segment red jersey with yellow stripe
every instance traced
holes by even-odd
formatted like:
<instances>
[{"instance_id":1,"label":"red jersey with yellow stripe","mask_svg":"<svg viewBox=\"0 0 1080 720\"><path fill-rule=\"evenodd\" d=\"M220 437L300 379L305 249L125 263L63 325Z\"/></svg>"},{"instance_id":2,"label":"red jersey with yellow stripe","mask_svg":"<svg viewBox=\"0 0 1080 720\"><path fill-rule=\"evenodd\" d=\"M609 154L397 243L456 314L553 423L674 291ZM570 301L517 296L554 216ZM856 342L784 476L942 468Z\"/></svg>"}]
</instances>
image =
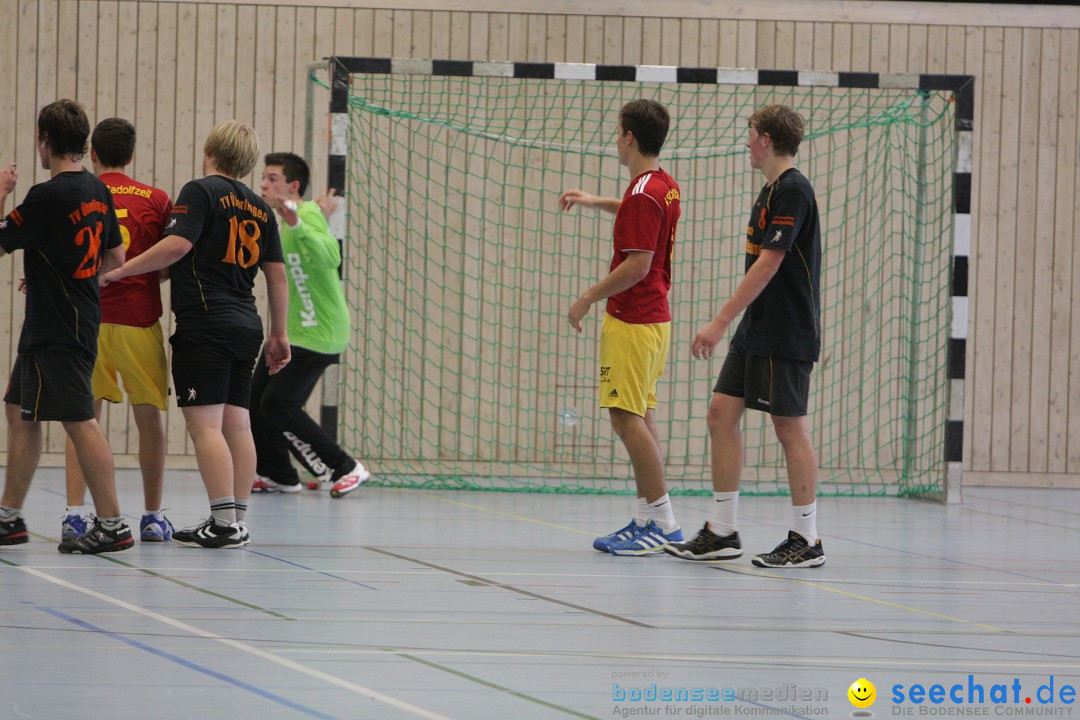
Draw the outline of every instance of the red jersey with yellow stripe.
<instances>
[{"instance_id":1,"label":"red jersey with yellow stripe","mask_svg":"<svg viewBox=\"0 0 1080 720\"><path fill-rule=\"evenodd\" d=\"M630 252L652 252L652 261L648 274L634 286L608 299L606 312L623 322L637 324L669 322L671 317L667 296L671 286L671 266L676 227L680 214L680 190L673 178L661 169L647 171L634 178L624 195L615 218L614 229L614 254L610 267L611 271L623 263Z\"/></svg>"},{"instance_id":2,"label":"red jersey with yellow stripe","mask_svg":"<svg viewBox=\"0 0 1080 720\"><path fill-rule=\"evenodd\" d=\"M104 173L98 177L110 189L126 252L126 261L136 257L161 240L163 228L172 210L172 204L167 192L136 181L122 173ZM111 284L101 290L102 322L137 327L150 327L160 318L162 311L159 277L157 271L127 278Z\"/></svg>"}]
</instances>

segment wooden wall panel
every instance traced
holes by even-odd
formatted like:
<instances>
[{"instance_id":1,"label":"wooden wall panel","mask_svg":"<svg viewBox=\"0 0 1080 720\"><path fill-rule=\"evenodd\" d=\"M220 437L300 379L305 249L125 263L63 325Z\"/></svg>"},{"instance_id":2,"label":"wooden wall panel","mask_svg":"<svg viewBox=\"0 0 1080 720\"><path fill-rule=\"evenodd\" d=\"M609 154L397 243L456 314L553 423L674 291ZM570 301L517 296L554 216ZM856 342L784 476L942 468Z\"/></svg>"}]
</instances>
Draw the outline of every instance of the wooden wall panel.
<instances>
[{"instance_id":1,"label":"wooden wall panel","mask_svg":"<svg viewBox=\"0 0 1080 720\"><path fill-rule=\"evenodd\" d=\"M22 261L13 257L11 261L0 260L0 300L4 304L0 309L0 361L6 364L14 353L21 325L21 311L23 304L17 289L17 280L21 275ZM29 137L20 132L18 96L31 94L26 92L20 92L20 82L0 82L0 114L12 121L0 124L0 162L3 167L19 158L16 148L18 143L31 145L33 141L32 132ZM23 47L18 40L0 45L0 76L11 78L26 77L27 69L25 60L20 74L20 51ZM0 27L18 28L22 8L14 3L0 3ZM4 210L9 212L20 195L18 188L16 198L8 198ZM31 174L25 169L21 172L26 177ZM9 369L5 367L1 372L6 374Z\"/></svg>"},{"instance_id":2,"label":"wooden wall panel","mask_svg":"<svg viewBox=\"0 0 1080 720\"><path fill-rule=\"evenodd\" d=\"M1050 341L1050 376L1048 459L1047 471L1055 473L1080 472L1080 362L1078 358L1080 347L1080 313L1076 309L1076 296L1080 291L1080 230L1077 225L1080 214L1077 209L1077 145L1067 140L1080 136L1078 125L1078 83L1080 79L1080 32L1073 30L1062 31L1061 50L1058 72L1058 95L1057 149L1054 215Z\"/></svg>"},{"instance_id":3,"label":"wooden wall panel","mask_svg":"<svg viewBox=\"0 0 1080 720\"><path fill-rule=\"evenodd\" d=\"M40 106L62 95L84 102L94 121L112 113L133 119L139 131L133 175L176 194L185 181L199 174L202 140L214 123L233 117L254 124L266 149L303 148L308 64L332 54L470 59L738 66L784 69L971 74L977 76L968 362L964 462L970 476L999 483L1011 473L1027 485L1046 475L1048 485L1080 473L1080 311L1080 213L1076 204L1080 30L1080 10L1063 8L1050 27L1008 25L1009 9L978 12L988 24L973 25L929 7L916 25L899 24L893 15L850 7L844 16L815 16L792 5L769 20L753 14L679 19L623 12L589 15L505 11L469 12L444 4L416 2L380 7L373 3L255 2L157 2L149 0L21 0L0 3L0 21L13 40L0 49L0 71L20 81L0 86L0 162L18 161L21 181L9 208L34 183L46 179L34 152L34 119ZM8 301L0 316L0 345L13 357L22 317L22 299L15 289L22 265L17 261L0 270L0 296ZM325 90L316 90L314 192L325 172ZM170 462L190 465L190 448L178 412L168 422ZM127 412L109 415L109 438L130 456L135 447ZM62 444L62 435L50 429L46 448L55 453Z\"/></svg>"}]
</instances>

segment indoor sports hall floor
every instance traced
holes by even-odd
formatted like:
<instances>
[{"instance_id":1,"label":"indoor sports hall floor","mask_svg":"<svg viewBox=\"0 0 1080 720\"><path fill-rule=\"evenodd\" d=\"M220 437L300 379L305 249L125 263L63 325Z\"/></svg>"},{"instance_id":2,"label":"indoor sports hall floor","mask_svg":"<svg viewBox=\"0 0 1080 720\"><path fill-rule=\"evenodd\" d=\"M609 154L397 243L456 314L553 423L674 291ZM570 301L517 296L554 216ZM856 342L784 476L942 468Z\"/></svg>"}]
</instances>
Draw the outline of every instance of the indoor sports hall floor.
<instances>
[{"instance_id":1,"label":"indoor sports hall floor","mask_svg":"<svg viewBox=\"0 0 1080 720\"><path fill-rule=\"evenodd\" d=\"M1063 687L1080 685L1080 491L967 488L962 506L895 499L822 499L819 524L829 562L817 570L764 571L751 566L748 555L772 548L786 533L787 499L743 497L740 528L747 556L729 564L691 563L668 557L619 558L592 551L591 538L625 523L629 501L623 497L441 492L364 488L339 501L320 493L253 497L249 519L253 542L245 549L214 551L145 543L119 555L65 556L55 551L63 502L59 470L40 470L26 506L30 544L0 548L0 718L252 718L491 719L649 717L849 717L854 710L846 690L861 677L876 685L875 716L942 714L949 708L908 700L910 686L963 685L959 708L999 717L1025 712L1080 717L1080 705L1064 703ZM176 525L193 523L206 512L202 484L188 472L170 472L165 495ZM691 532L705 519L707 498L676 498L676 513ZM121 502L136 521L141 493L136 471L120 473ZM1008 703L990 703L996 684L1008 686ZM1054 703L1039 703L1052 683Z\"/></svg>"}]
</instances>

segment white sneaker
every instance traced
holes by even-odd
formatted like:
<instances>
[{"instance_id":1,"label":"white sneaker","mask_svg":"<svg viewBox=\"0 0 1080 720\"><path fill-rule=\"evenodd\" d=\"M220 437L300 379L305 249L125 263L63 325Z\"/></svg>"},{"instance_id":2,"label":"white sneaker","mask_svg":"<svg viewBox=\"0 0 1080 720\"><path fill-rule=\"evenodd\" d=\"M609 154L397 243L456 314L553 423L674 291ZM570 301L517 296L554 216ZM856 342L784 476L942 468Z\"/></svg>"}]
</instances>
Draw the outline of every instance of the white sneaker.
<instances>
[{"instance_id":1,"label":"white sneaker","mask_svg":"<svg viewBox=\"0 0 1080 720\"><path fill-rule=\"evenodd\" d=\"M292 484L285 484L276 482L265 476L257 476L252 487L252 492L261 493L292 493L299 492L303 489L303 485L299 482Z\"/></svg>"},{"instance_id":2,"label":"white sneaker","mask_svg":"<svg viewBox=\"0 0 1080 720\"><path fill-rule=\"evenodd\" d=\"M356 489L363 483L370 478L370 474L363 465L358 460L351 471L337 480L331 488L330 493L331 497L336 498L340 498Z\"/></svg>"}]
</instances>

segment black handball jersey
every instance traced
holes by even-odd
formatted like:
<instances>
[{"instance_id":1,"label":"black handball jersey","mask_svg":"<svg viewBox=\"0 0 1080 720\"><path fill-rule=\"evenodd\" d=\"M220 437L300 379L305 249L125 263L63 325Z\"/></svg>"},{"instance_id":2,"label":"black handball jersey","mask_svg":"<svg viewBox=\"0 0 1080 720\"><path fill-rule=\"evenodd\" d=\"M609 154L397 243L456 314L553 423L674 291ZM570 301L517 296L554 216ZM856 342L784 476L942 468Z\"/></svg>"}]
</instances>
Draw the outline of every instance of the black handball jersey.
<instances>
[{"instance_id":1,"label":"black handball jersey","mask_svg":"<svg viewBox=\"0 0 1080 720\"><path fill-rule=\"evenodd\" d=\"M764 248L784 250L786 254L777 272L760 294L747 308L733 338L733 344L752 354L809 362L817 362L821 342L820 293L821 247L820 222L815 193L810 183L798 170L791 168L783 173L773 184L764 186L755 203L747 229L745 270L749 270Z\"/></svg>"},{"instance_id":2,"label":"black handball jersey","mask_svg":"<svg viewBox=\"0 0 1080 720\"><path fill-rule=\"evenodd\" d=\"M104 251L123 244L109 189L93 173L83 170L62 173L31 188L22 203L0 222L0 246L9 253L22 248L26 291L26 311L18 348L19 354L35 354L57 346L69 347L92 357L97 355L97 339L101 316L98 277Z\"/></svg>"},{"instance_id":3,"label":"black handball jersey","mask_svg":"<svg viewBox=\"0 0 1080 720\"><path fill-rule=\"evenodd\" d=\"M264 201L242 182L219 175L212 175L186 183L176 200L163 235L179 235L194 244L188 254L170 267L172 309L176 316L178 328L247 327L261 330L262 323L257 313L253 291L255 277L262 262L284 262L276 218Z\"/></svg>"}]
</instances>

